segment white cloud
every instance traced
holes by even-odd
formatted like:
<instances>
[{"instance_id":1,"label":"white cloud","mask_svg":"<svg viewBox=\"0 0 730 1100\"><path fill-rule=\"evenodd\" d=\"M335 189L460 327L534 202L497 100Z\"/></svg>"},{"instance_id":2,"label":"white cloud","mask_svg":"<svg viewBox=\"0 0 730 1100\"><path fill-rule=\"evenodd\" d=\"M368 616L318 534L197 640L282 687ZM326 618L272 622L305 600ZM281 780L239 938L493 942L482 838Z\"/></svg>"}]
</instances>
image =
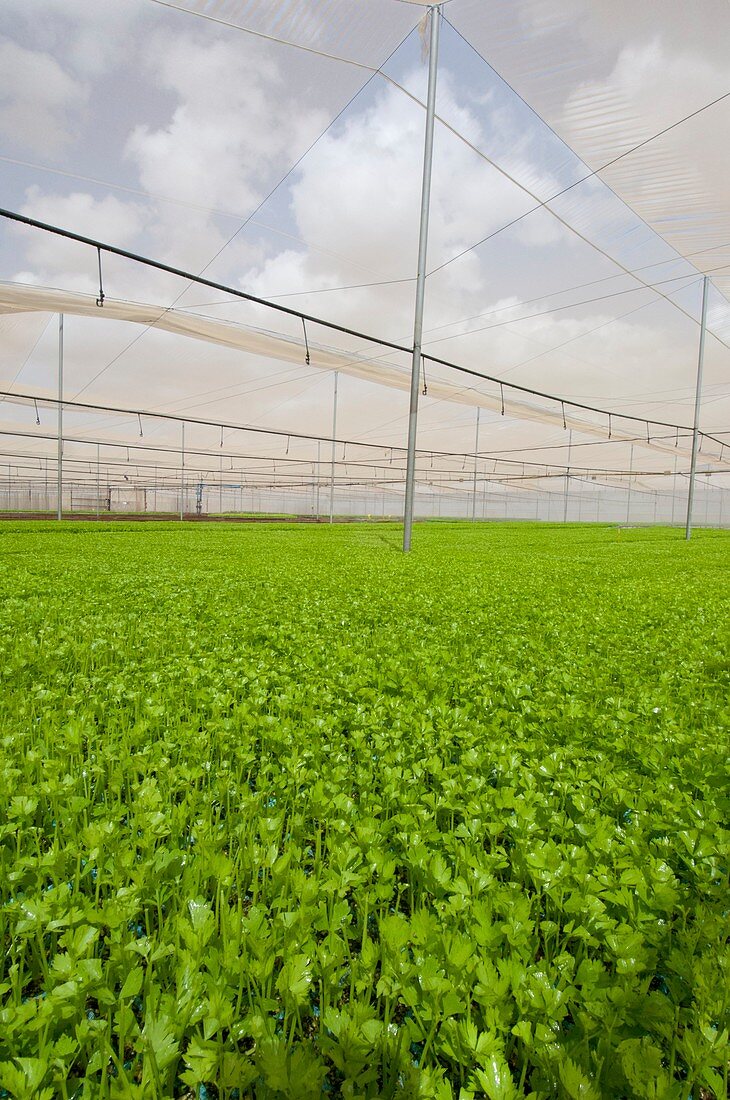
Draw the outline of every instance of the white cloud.
<instances>
[{"instance_id":1,"label":"white cloud","mask_svg":"<svg viewBox=\"0 0 730 1100\"><path fill-rule=\"evenodd\" d=\"M85 108L88 90L53 57L48 53L28 49L6 38L0 41L0 132L14 146L53 157L71 141L74 134L76 117Z\"/></svg>"},{"instance_id":2,"label":"white cloud","mask_svg":"<svg viewBox=\"0 0 730 1100\"><path fill-rule=\"evenodd\" d=\"M144 0L94 0L93 5L86 0L33 0L32 5L25 0L3 0L3 11L6 18L12 15L19 26L26 25L38 48L57 54L63 53L65 64L84 77L100 76L116 66L126 64L129 56L129 34L142 13L149 13L149 4Z\"/></svg>"},{"instance_id":3,"label":"white cloud","mask_svg":"<svg viewBox=\"0 0 730 1100\"><path fill-rule=\"evenodd\" d=\"M279 69L261 49L254 49L244 40L217 40L203 47L195 37L159 33L148 46L148 63L161 90L173 93L177 102L168 124L156 128L145 124L134 127L127 144L127 156L136 163L143 187L181 199L233 211L250 212L270 186L272 169L287 169L327 122L319 111L302 109Z\"/></svg>"}]
</instances>

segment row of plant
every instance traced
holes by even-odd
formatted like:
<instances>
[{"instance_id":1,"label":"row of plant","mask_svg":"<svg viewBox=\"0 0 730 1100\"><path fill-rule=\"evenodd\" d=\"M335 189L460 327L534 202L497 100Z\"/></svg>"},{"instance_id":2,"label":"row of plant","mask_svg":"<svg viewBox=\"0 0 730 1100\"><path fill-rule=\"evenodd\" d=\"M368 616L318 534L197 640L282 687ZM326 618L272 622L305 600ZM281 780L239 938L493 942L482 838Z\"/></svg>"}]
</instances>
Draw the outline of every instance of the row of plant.
<instances>
[{"instance_id":1,"label":"row of plant","mask_svg":"<svg viewBox=\"0 0 730 1100\"><path fill-rule=\"evenodd\" d=\"M708 531L687 546L675 532L457 524L418 528L416 552L403 558L396 529L62 524L0 527L4 579L0 625L0 773L6 804L0 823L0 1087L15 1098L90 1097L381 1097L700 1100L727 1096L730 908L728 881L728 539Z\"/></svg>"}]
</instances>

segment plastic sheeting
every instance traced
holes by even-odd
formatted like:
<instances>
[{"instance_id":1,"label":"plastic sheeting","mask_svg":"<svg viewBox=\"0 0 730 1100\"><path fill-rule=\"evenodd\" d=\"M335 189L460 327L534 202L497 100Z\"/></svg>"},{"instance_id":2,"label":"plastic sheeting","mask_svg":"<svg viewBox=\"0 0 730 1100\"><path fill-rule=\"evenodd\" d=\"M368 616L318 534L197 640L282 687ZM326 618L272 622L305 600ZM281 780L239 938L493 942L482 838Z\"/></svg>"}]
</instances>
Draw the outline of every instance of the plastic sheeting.
<instances>
[{"instance_id":1,"label":"plastic sheeting","mask_svg":"<svg viewBox=\"0 0 730 1100\"><path fill-rule=\"evenodd\" d=\"M517 0L510 4L485 3L481 0L453 0L444 13L456 28L602 180L676 250L712 279L726 297L730 294L730 207L727 184L730 173L730 97L702 108L730 92L730 8L725 0L706 0L701 4L688 4L682 0L665 0L660 4L638 4L630 0L595 0L589 5L576 0ZM576 186L574 194L591 187L588 182Z\"/></svg>"},{"instance_id":2,"label":"plastic sheeting","mask_svg":"<svg viewBox=\"0 0 730 1100\"><path fill-rule=\"evenodd\" d=\"M303 341L249 326L217 320L180 310L107 298L100 308L92 296L43 288L0 285L0 316L30 312L52 312L94 318L100 321L127 321L280 361L300 363L305 359L306 349ZM427 384L428 394L433 398L486 409L520 419L571 428L590 436L605 437L609 431L614 439L634 439L637 428L637 422L619 412L612 413L610 424L607 415L578 408L559 398L527 394L505 382L489 384L492 392L474 389L475 378L461 375L453 383L438 376ZM341 371L354 377L406 391L410 388L410 365L391 365L371 356L347 354L308 340L311 366L331 371ZM668 436L655 428L652 439L650 429L646 429L647 447L673 454L679 447L686 451L689 435ZM429 362L428 373L435 373L441 368Z\"/></svg>"}]
</instances>

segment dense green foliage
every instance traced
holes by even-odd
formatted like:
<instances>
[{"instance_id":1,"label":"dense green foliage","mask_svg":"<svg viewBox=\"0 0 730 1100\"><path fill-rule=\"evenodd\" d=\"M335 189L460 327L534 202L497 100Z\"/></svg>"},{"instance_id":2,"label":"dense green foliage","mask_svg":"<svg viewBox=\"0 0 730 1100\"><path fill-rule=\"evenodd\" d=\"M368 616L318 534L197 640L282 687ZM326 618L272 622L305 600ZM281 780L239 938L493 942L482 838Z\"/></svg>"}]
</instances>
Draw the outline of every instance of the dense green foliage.
<instances>
[{"instance_id":1,"label":"dense green foliage","mask_svg":"<svg viewBox=\"0 0 730 1100\"><path fill-rule=\"evenodd\" d=\"M1 526L0 815L0 1086L15 1098L88 1097L449 1097L683 1100L726 1096L730 990L728 854L728 538L720 532L698 532L688 546L678 531L441 524L417 528L414 553L401 556L398 529L387 525L327 528L39 523Z\"/></svg>"}]
</instances>

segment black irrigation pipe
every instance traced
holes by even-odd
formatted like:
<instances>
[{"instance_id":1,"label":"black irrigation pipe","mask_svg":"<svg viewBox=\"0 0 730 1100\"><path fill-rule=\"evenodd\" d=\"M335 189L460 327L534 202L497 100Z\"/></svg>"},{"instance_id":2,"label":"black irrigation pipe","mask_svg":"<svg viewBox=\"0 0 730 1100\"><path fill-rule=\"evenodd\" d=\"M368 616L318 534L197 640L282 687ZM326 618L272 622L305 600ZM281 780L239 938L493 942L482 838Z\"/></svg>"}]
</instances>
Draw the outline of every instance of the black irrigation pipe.
<instances>
[{"instance_id":1,"label":"black irrigation pipe","mask_svg":"<svg viewBox=\"0 0 730 1100\"><path fill-rule=\"evenodd\" d=\"M0 397L9 399L16 398L21 402L37 400L43 405L55 406L60 403L64 408L75 408L99 412L106 412L134 417L138 417L220 428L266 435L363 447L381 450L399 450L406 451L405 447L394 446L306 433L238 424L218 419L214 420L182 415L178 413L164 413L141 409L141 410L111 405L104 405L68 399L61 400L50 396L40 397L25 393L0 389ZM429 454L438 452L425 451L421 453Z\"/></svg>"},{"instance_id":2,"label":"black irrigation pipe","mask_svg":"<svg viewBox=\"0 0 730 1100\"><path fill-rule=\"evenodd\" d=\"M525 481L544 478L565 478L565 471L573 471L572 477L577 480L588 479L620 478L625 476L664 477L684 476L685 471L657 470L617 470L533 462L521 463L517 460L487 459L496 463L533 467L521 473L513 472L478 472L478 480ZM311 467L315 462L305 459L283 459L272 456L260 456L225 452L224 457L233 460L266 463L265 469L253 467L223 470L224 475L234 474L255 477L274 475L282 478L305 477L306 471L269 469L277 464ZM120 461L106 457L101 464L106 468L119 466L123 469L137 470L134 479L143 479L150 471L165 470L179 471L180 467L159 462L141 461L135 458ZM473 470L453 470L436 468L423 471L422 481L473 481ZM55 455L40 455L16 451L0 451L0 466L22 466L16 459L38 462L49 459L55 464ZM137 445L114 441L89 440L75 436L64 436L65 442L83 445L99 445L128 451ZM58 437L54 434L0 429L0 436L24 439L41 439L54 442ZM365 473L368 469L389 471L391 466L344 460L337 465L352 466ZM69 455L63 460L67 464L85 468L94 466L96 459ZM217 458L221 452L186 449L186 458ZM157 445L143 448L163 454L179 454L179 448ZM388 483L389 479L375 475L362 483L376 486ZM213 482L218 485L221 473L211 466L209 471ZM42 467L22 465L24 469L42 472ZM721 468L704 473L728 473ZM335 474L335 480L351 476L346 474ZM90 469L88 476L93 478L96 470ZM329 466L330 459L325 459L322 463ZM396 483L402 484L402 476Z\"/></svg>"},{"instance_id":3,"label":"black irrigation pipe","mask_svg":"<svg viewBox=\"0 0 730 1100\"><path fill-rule=\"evenodd\" d=\"M516 391L557 403L562 406L567 406L591 412L614 419L626 420L651 426L672 428L692 433L692 426L673 423L605 410L569 399L557 397L553 395L514 383L504 381L500 379L454 363L422 352L422 358L434 364L443 366L471 376L487 380L501 387L505 386Z\"/></svg>"},{"instance_id":4,"label":"black irrigation pipe","mask_svg":"<svg viewBox=\"0 0 730 1100\"><path fill-rule=\"evenodd\" d=\"M59 403L65 408L77 408L98 412L106 412L140 418L147 418L268 435L375 449L386 452L405 451L403 447L289 431L246 426L223 421L183 416L179 414L155 412L72 400L64 400ZM250 455L217 449L210 452L200 449L191 448L185 453L202 457L222 457L244 460L309 464L311 459L262 455ZM65 435L68 442L145 450L179 452L179 447L167 447L153 444L127 443L115 440L91 439ZM479 451L476 457L486 461L498 461L506 465L518 465L552 469L568 469L575 468L556 463L494 457L495 452ZM29 403L57 406L60 399L0 389L0 396L20 404ZM474 458L474 452L458 452L424 449L418 449L417 454L432 458ZM0 435L21 436L31 438L55 439L56 435L0 429ZM392 461L399 462L404 459L393 454L393 459L385 466L352 457L348 460L351 465L374 468L390 468ZM726 446L722 441L700 432L701 437L715 441L720 447ZM655 442L664 442L673 436L657 436ZM623 442L643 442L645 437L641 436ZM348 458L337 460L338 464L347 463ZM587 471L592 473L594 468L582 467ZM692 429L684 429L690 435Z\"/></svg>"},{"instance_id":5,"label":"black irrigation pipe","mask_svg":"<svg viewBox=\"0 0 730 1100\"><path fill-rule=\"evenodd\" d=\"M1 217L66 238L104 252L124 258L172 275L234 296L274 310L283 314L316 324L369 342L408 354L413 353L411 348L349 328L251 294L238 289L133 252L41 221L4 208L0 208Z\"/></svg>"},{"instance_id":6,"label":"black irrigation pipe","mask_svg":"<svg viewBox=\"0 0 730 1100\"><path fill-rule=\"evenodd\" d=\"M144 256L4 208L0 208L0 217L68 239L96 249L99 254L103 251L181 278L265 307L289 316L384 347L410 355L414 349L410 347L367 334L271 301ZM510 389L569 407L639 423L692 431L691 427L625 414L614 414L600 408L566 399L514 383L503 381L497 378L443 359L422 353L422 359L448 368ZM324 438L291 433L269 433L295 435L299 438Z\"/></svg>"}]
</instances>

